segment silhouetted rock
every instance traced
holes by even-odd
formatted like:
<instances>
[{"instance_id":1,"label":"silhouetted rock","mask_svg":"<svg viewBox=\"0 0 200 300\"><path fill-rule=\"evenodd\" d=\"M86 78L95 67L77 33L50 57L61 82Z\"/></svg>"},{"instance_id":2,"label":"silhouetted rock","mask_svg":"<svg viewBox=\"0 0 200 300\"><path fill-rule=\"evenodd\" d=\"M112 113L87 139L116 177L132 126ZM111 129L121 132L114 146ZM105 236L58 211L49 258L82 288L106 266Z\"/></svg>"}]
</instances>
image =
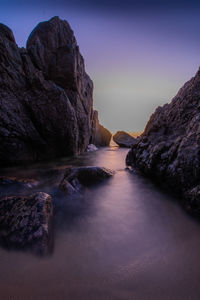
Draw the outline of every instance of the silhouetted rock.
<instances>
[{"instance_id":1,"label":"silhouetted rock","mask_svg":"<svg viewBox=\"0 0 200 300\"><path fill-rule=\"evenodd\" d=\"M32 247L39 253L44 254L48 252L49 242L51 238L51 226L53 211L52 200L50 196L45 193L40 192L30 196L14 196L6 197L0 200L0 239L3 244L8 247L16 247L21 248L28 247Z\"/></svg>"},{"instance_id":2,"label":"silhouetted rock","mask_svg":"<svg viewBox=\"0 0 200 300\"><path fill-rule=\"evenodd\" d=\"M200 111L200 69L196 75L181 88L176 96L172 100L170 104L166 104L162 107L158 107L148 122L144 132L129 152L127 158L127 164L135 167L151 178L181 194L187 201L187 206L192 203L191 208L195 206L195 211L200 204L199 197L197 192L200 187Z\"/></svg>"},{"instance_id":3,"label":"silhouetted rock","mask_svg":"<svg viewBox=\"0 0 200 300\"><path fill-rule=\"evenodd\" d=\"M129 134L126 132L122 131L118 131L114 134L113 138L114 142L120 147L130 148L131 146L135 144L137 140Z\"/></svg>"},{"instance_id":4,"label":"silhouetted rock","mask_svg":"<svg viewBox=\"0 0 200 300\"><path fill-rule=\"evenodd\" d=\"M110 131L99 124L98 113L95 109L93 112L92 123L92 133L90 143L95 145L98 146L108 146L110 143L112 135Z\"/></svg>"},{"instance_id":5,"label":"silhouetted rock","mask_svg":"<svg viewBox=\"0 0 200 300\"><path fill-rule=\"evenodd\" d=\"M97 184L109 178L114 175L114 171L111 170L106 168L100 167L90 166L86 166L84 167L72 167L67 169L65 173L64 177L60 185L60 189L67 195L70 196L74 195L79 194L83 191L83 187L87 187L92 185Z\"/></svg>"},{"instance_id":6,"label":"silhouetted rock","mask_svg":"<svg viewBox=\"0 0 200 300\"><path fill-rule=\"evenodd\" d=\"M81 55L74 35L67 21L62 21L57 16L48 21L40 23L33 31L28 39L26 49L17 47L12 31L6 26L0 23L0 141L0 162L4 164L23 161L30 161L41 160L64 156L70 156L84 151L89 143L93 140L94 145L96 140L93 134L102 136L102 127L96 123L93 129L93 83L85 71L84 61ZM105 140L98 140L98 145L105 145Z\"/></svg>"}]
</instances>

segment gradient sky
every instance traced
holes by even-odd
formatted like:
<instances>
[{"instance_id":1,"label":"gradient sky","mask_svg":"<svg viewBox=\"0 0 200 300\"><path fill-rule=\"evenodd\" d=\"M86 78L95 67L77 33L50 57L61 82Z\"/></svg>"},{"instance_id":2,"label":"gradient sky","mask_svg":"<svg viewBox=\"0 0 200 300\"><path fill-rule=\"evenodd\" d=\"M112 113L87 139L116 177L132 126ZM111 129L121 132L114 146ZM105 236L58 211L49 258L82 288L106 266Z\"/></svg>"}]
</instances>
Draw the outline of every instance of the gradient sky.
<instances>
[{"instance_id":1,"label":"gradient sky","mask_svg":"<svg viewBox=\"0 0 200 300\"><path fill-rule=\"evenodd\" d=\"M129 0L100 0L72 0L64 1L38 0L32 1L0 0L0 22L9 26L13 30L18 46L25 46L28 36L37 23L57 15L69 22L75 33L81 52L85 58L86 70L94 82L94 106L98 110L101 123L113 132L118 130L135 131L143 130L146 123L156 107L170 101L181 86L195 74L200 64L200 5L197 1L175 0L143 0L139 1Z\"/></svg>"}]
</instances>

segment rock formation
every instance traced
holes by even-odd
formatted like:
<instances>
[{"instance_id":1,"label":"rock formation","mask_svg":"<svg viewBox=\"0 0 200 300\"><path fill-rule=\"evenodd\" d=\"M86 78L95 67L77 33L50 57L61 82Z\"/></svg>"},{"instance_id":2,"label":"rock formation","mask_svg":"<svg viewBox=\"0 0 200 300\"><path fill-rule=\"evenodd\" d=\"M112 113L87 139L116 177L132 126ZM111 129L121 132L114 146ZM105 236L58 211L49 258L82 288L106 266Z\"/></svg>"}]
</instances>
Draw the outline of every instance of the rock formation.
<instances>
[{"instance_id":1,"label":"rock formation","mask_svg":"<svg viewBox=\"0 0 200 300\"><path fill-rule=\"evenodd\" d=\"M0 201L0 241L6 246L10 247L12 246L21 248L22 247L34 246L36 251L41 254L45 254L48 252L48 248L50 244L51 237L52 217L53 212L52 199L49 195L45 193L40 192L30 196L13 196L2 198Z\"/></svg>"},{"instance_id":2,"label":"rock formation","mask_svg":"<svg viewBox=\"0 0 200 300\"><path fill-rule=\"evenodd\" d=\"M132 148L128 154L126 160L128 165L132 165L143 173L155 180L169 189L177 192L182 195L186 206L198 211L200 207L200 199L199 195L200 187L200 69L194 77L183 86L172 100L170 104L166 104L162 107L158 107L147 124L144 132L137 142Z\"/></svg>"},{"instance_id":3,"label":"rock formation","mask_svg":"<svg viewBox=\"0 0 200 300\"><path fill-rule=\"evenodd\" d=\"M114 171L106 168L93 166L86 166L82 167L71 167L66 170L64 177L60 184L60 189L68 196L73 196L80 195L85 187L87 187L100 183L106 179L110 178L114 175Z\"/></svg>"},{"instance_id":4,"label":"rock formation","mask_svg":"<svg viewBox=\"0 0 200 300\"><path fill-rule=\"evenodd\" d=\"M108 130L101 125L99 123L98 115L98 111L94 110L93 112L92 123L92 133L91 135L90 144L93 144L97 146L107 146L111 143L110 142L112 135L109 130Z\"/></svg>"},{"instance_id":5,"label":"rock formation","mask_svg":"<svg viewBox=\"0 0 200 300\"><path fill-rule=\"evenodd\" d=\"M30 161L41 160L64 156L70 156L85 151L87 145L91 143L102 146L109 143L108 132L99 125L98 118L93 110L93 83L85 71L84 61L81 55L74 35L67 21L62 21L57 16L48 21L40 23L33 31L28 38L26 49L17 47L12 31L6 26L0 23L0 141L0 163L18 163L22 161Z\"/></svg>"},{"instance_id":6,"label":"rock formation","mask_svg":"<svg viewBox=\"0 0 200 300\"><path fill-rule=\"evenodd\" d=\"M114 134L113 138L114 142L120 147L131 148L131 146L137 142L137 139L131 136L131 135L124 131L118 131Z\"/></svg>"}]
</instances>

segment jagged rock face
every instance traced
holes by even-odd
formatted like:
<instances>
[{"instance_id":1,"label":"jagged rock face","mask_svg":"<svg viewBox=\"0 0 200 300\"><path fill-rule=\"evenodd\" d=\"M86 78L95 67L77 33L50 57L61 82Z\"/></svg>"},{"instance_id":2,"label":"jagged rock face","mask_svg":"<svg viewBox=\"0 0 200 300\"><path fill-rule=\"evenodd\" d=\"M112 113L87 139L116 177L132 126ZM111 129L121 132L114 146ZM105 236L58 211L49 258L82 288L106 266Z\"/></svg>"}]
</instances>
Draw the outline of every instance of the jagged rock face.
<instances>
[{"instance_id":1,"label":"jagged rock face","mask_svg":"<svg viewBox=\"0 0 200 300\"><path fill-rule=\"evenodd\" d=\"M183 196L187 198L191 191L197 190L200 183L200 97L200 69L195 76L182 87L178 93L172 100L170 104L166 104L162 107L158 107L148 122L144 132L138 140L137 144L133 146L127 156L127 164L132 165L140 170L145 174L155 179L161 183L173 188L175 191L180 192ZM192 193L194 199L196 193Z\"/></svg>"},{"instance_id":2,"label":"jagged rock face","mask_svg":"<svg viewBox=\"0 0 200 300\"><path fill-rule=\"evenodd\" d=\"M131 146L137 142L137 139L133 137L129 134L126 132L122 131L118 131L114 134L113 138L114 142L120 147L131 148Z\"/></svg>"},{"instance_id":3,"label":"jagged rock face","mask_svg":"<svg viewBox=\"0 0 200 300\"><path fill-rule=\"evenodd\" d=\"M94 110L93 112L92 123L92 132L91 136L90 143L95 145L98 146L108 146L110 143L112 135L110 131L105 128L101 125L99 123L98 115L98 111Z\"/></svg>"},{"instance_id":4,"label":"jagged rock face","mask_svg":"<svg viewBox=\"0 0 200 300\"><path fill-rule=\"evenodd\" d=\"M93 120L93 83L85 71L84 61L80 53L72 30L67 22L55 17L50 20L39 24L32 32L27 42L27 49L23 49L18 48L11 30L3 24L0 24L0 104L1 108L0 113L0 163L6 163L40 160L64 156L70 156L84 151L91 140L94 129L92 128ZM97 130L101 130L100 126Z\"/></svg>"}]
</instances>

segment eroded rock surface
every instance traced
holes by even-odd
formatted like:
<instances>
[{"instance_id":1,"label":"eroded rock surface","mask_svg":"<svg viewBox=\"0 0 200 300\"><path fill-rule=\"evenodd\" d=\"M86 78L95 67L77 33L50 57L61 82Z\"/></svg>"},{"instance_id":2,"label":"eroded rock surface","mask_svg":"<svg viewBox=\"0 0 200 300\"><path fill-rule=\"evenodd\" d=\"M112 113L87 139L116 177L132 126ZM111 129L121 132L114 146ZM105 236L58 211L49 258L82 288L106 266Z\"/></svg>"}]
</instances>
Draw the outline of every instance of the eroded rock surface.
<instances>
[{"instance_id":1,"label":"eroded rock surface","mask_svg":"<svg viewBox=\"0 0 200 300\"><path fill-rule=\"evenodd\" d=\"M148 122L144 132L130 151L127 156L127 164L135 167L161 184L178 193L195 206L195 211L200 205L199 197L200 177L200 90L200 69L194 77L183 86L172 100L170 104L166 104L162 107L158 107Z\"/></svg>"},{"instance_id":2,"label":"eroded rock surface","mask_svg":"<svg viewBox=\"0 0 200 300\"><path fill-rule=\"evenodd\" d=\"M131 136L131 135L124 131L119 131L115 133L113 137L114 142L120 147L131 148L131 146L135 144L137 140L137 139Z\"/></svg>"},{"instance_id":3,"label":"eroded rock surface","mask_svg":"<svg viewBox=\"0 0 200 300\"><path fill-rule=\"evenodd\" d=\"M93 83L85 71L84 61L81 55L74 35L67 21L60 20L57 16L46 22L39 23L28 38L26 49L17 47L12 31L6 26L0 23L0 141L0 164L6 164L15 162L41 160L65 156L70 156L85 151L88 144L93 143L101 146L109 143L108 139L96 138L96 136L100 136L107 135L107 130L103 130L98 121L94 122L93 99Z\"/></svg>"},{"instance_id":4,"label":"eroded rock surface","mask_svg":"<svg viewBox=\"0 0 200 300\"><path fill-rule=\"evenodd\" d=\"M52 222L53 210L52 199L47 193L39 192L32 195L26 196L15 196L5 197L0 200L0 240L5 246L9 247L13 247L24 248L33 246L36 251L41 254L46 254L49 249L52 231Z\"/></svg>"}]
</instances>

